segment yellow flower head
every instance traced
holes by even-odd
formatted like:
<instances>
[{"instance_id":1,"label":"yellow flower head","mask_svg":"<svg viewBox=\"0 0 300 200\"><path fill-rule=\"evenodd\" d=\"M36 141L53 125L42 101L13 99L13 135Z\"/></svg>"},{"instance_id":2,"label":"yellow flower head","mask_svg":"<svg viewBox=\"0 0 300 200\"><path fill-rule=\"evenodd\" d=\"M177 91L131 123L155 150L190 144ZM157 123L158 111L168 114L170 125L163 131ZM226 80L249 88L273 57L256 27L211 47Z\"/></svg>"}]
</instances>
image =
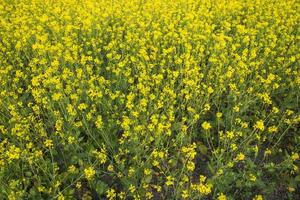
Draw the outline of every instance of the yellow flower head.
<instances>
[{"instance_id":1,"label":"yellow flower head","mask_svg":"<svg viewBox=\"0 0 300 200\"><path fill-rule=\"evenodd\" d=\"M221 193L219 193L218 196L217 200L227 200L227 198L225 194Z\"/></svg>"},{"instance_id":2,"label":"yellow flower head","mask_svg":"<svg viewBox=\"0 0 300 200\"><path fill-rule=\"evenodd\" d=\"M245 155L242 153L240 153L236 156L236 160L239 161L243 161L245 159Z\"/></svg>"},{"instance_id":3,"label":"yellow flower head","mask_svg":"<svg viewBox=\"0 0 300 200\"><path fill-rule=\"evenodd\" d=\"M201 124L203 125L201 125L204 130L208 130L211 129L211 124L208 122L206 121Z\"/></svg>"},{"instance_id":4,"label":"yellow flower head","mask_svg":"<svg viewBox=\"0 0 300 200\"><path fill-rule=\"evenodd\" d=\"M261 195L257 195L252 199L255 200L263 200L263 196Z\"/></svg>"},{"instance_id":5,"label":"yellow flower head","mask_svg":"<svg viewBox=\"0 0 300 200\"><path fill-rule=\"evenodd\" d=\"M84 170L84 174L87 179L88 180L92 180L96 173L96 172L93 167L89 167L85 169Z\"/></svg>"},{"instance_id":6,"label":"yellow flower head","mask_svg":"<svg viewBox=\"0 0 300 200\"><path fill-rule=\"evenodd\" d=\"M263 120L260 120L256 122L254 126L254 128L260 130L260 131L264 131L265 128Z\"/></svg>"}]
</instances>

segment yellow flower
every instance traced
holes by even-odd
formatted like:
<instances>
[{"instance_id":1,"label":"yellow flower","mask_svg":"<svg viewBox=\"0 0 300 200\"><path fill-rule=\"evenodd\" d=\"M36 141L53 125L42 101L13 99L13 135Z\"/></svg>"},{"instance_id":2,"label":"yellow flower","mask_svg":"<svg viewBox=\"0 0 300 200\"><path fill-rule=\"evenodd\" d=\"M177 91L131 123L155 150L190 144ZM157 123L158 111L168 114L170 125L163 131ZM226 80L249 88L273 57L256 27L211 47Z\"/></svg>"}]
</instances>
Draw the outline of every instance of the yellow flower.
<instances>
[{"instance_id":1,"label":"yellow flower","mask_svg":"<svg viewBox=\"0 0 300 200\"><path fill-rule=\"evenodd\" d=\"M188 161L187 164L187 170L190 171L194 171L195 167L195 166L194 162L190 161Z\"/></svg>"},{"instance_id":2,"label":"yellow flower","mask_svg":"<svg viewBox=\"0 0 300 200\"><path fill-rule=\"evenodd\" d=\"M207 90L209 94L212 94L214 91L212 87L210 85Z\"/></svg>"},{"instance_id":3,"label":"yellow flower","mask_svg":"<svg viewBox=\"0 0 300 200\"><path fill-rule=\"evenodd\" d=\"M269 134L270 133L274 133L278 132L278 128L275 126L270 126L268 129Z\"/></svg>"},{"instance_id":4,"label":"yellow flower","mask_svg":"<svg viewBox=\"0 0 300 200\"><path fill-rule=\"evenodd\" d=\"M77 112L76 111L70 103L67 107L67 112L72 116L76 116Z\"/></svg>"},{"instance_id":5,"label":"yellow flower","mask_svg":"<svg viewBox=\"0 0 300 200\"><path fill-rule=\"evenodd\" d=\"M206 178L204 175L200 175L199 178L199 179L201 183L205 182Z\"/></svg>"},{"instance_id":6,"label":"yellow flower","mask_svg":"<svg viewBox=\"0 0 300 200\"><path fill-rule=\"evenodd\" d=\"M92 152L96 157L100 163L100 164L104 164L107 160L107 153L105 148L103 147L99 150L101 151L95 150Z\"/></svg>"},{"instance_id":7,"label":"yellow flower","mask_svg":"<svg viewBox=\"0 0 300 200\"><path fill-rule=\"evenodd\" d=\"M126 199L125 196L126 198L125 194L126 196L125 192L119 192L121 193L117 193L119 194L117 195L120 200L122 200Z\"/></svg>"},{"instance_id":8,"label":"yellow flower","mask_svg":"<svg viewBox=\"0 0 300 200\"><path fill-rule=\"evenodd\" d=\"M151 170L146 168L145 170L144 168L144 174L146 175L150 175L151 174Z\"/></svg>"},{"instance_id":9,"label":"yellow flower","mask_svg":"<svg viewBox=\"0 0 300 200\"><path fill-rule=\"evenodd\" d=\"M299 159L299 154L294 152L293 152L291 156L291 158L294 162L295 161Z\"/></svg>"},{"instance_id":10,"label":"yellow flower","mask_svg":"<svg viewBox=\"0 0 300 200\"><path fill-rule=\"evenodd\" d=\"M64 200L65 199L62 193L59 193L57 200Z\"/></svg>"},{"instance_id":11,"label":"yellow flower","mask_svg":"<svg viewBox=\"0 0 300 200\"><path fill-rule=\"evenodd\" d=\"M266 149L264 155L265 153L265 156L271 155L272 153L272 151L268 148Z\"/></svg>"},{"instance_id":12,"label":"yellow flower","mask_svg":"<svg viewBox=\"0 0 300 200\"><path fill-rule=\"evenodd\" d=\"M170 186L174 184L174 178L171 176L167 176L167 181L164 183L168 186Z\"/></svg>"},{"instance_id":13,"label":"yellow flower","mask_svg":"<svg viewBox=\"0 0 300 200\"><path fill-rule=\"evenodd\" d=\"M295 191L295 188L293 187L288 187L288 191L291 193Z\"/></svg>"},{"instance_id":14,"label":"yellow flower","mask_svg":"<svg viewBox=\"0 0 300 200\"><path fill-rule=\"evenodd\" d=\"M236 160L239 161L243 161L245 159L245 155L242 153L240 153L236 156Z\"/></svg>"},{"instance_id":15,"label":"yellow flower","mask_svg":"<svg viewBox=\"0 0 300 200\"><path fill-rule=\"evenodd\" d=\"M53 146L53 141L51 139L47 139L44 143L45 147L50 148L54 147Z\"/></svg>"},{"instance_id":16,"label":"yellow flower","mask_svg":"<svg viewBox=\"0 0 300 200\"><path fill-rule=\"evenodd\" d=\"M182 198L185 199L189 198L189 194L188 190L183 190L181 194Z\"/></svg>"},{"instance_id":17,"label":"yellow flower","mask_svg":"<svg viewBox=\"0 0 300 200\"><path fill-rule=\"evenodd\" d=\"M61 99L62 95L61 93L55 93L52 95L52 99L55 101L59 101Z\"/></svg>"},{"instance_id":18,"label":"yellow flower","mask_svg":"<svg viewBox=\"0 0 300 200\"><path fill-rule=\"evenodd\" d=\"M76 188L79 189L80 189L82 185L81 182L77 182L76 184Z\"/></svg>"},{"instance_id":19,"label":"yellow flower","mask_svg":"<svg viewBox=\"0 0 300 200\"><path fill-rule=\"evenodd\" d=\"M255 175L251 174L250 173L249 180L255 182L257 178L256 177Z\"/></svg>"},{"instance_id":20,"label":"yellow flower","mask_svg":"<svg viewBox=\"0 0 300 200\"><path fill-rule=\"evenodd\" d=\"M39 192L44 192L46 188L43 186L38 186L38 188L37 188Z\"/></svg>"},{"instance_id":21,"label":"yellow flower","mask_svg":"<svg viewBox=\"0 0 300 200\"><path fill-rule=\"evenodd\" d=\"M70 144L74 143L75 139L73 136L69 136L68 139L68 143Z\"/></svg>"},{"instance_id":22,"label":"yellow flower","mask_svg":"<svg viewBox=\"0 0 300 200\"><path fill-rule=\"evenodd\" d=\"M96 172L93 167L89 167L85 169L84 170L84 174L87 179L88 180L92 180L96 173Z\"/></svg>"},{"instance_id":23,"label":"yellow flower","mask_svg":"<svg viewBox=\"0 0 300 200\"><path fill-rule=\"evenodd\" d=\"M276 107L273 107L272 110L273 113L277 114L279 111L280 110Z\"/></svg>"},{"instance_id":24,"label":"yellow flower","mask_svg":"<svg viewBox=\"0 0 300 200\"><path fill-rule=\"evenodd\" d=\"M233 108L234 112L239 112L240 110L239 106L236 106Z\"/></svg>"},{"instance_id":25,"label":"yellow flower","mask_svg":"<svg viewBox=\"0 0 300 200\"><path fill-rule=\"evenodd\" d=\"M206 184L200 183L197 188L200 193L200 194L205 195L207 195L211 193L212 185L210 184Z\"/></svg>"},{"instance_id":26,"label":"yellow flower","mask_svg":"<svg viewBox=\"0 0 300 200\"><path fill-rule=\"evenodd\" d=\"M263 200L263 196L261 195L257 195L252 199L255 200Z\"/></svg>"},{"instance_id":27,"label":"yellow flower","mask_svg":"<svg viewBox=\"0 0 300 200\"><path fill-rule=\"evenodd\" d=\"M233 137L235 136L233 131L226 131L226 134L227 138L231 139L235 138Z\"/></svg>"},{"instance_id":28,"label":"yellow flower","mask_svg":"<svg viewBox=\"0 0 300 200\"><path fill-rule=\"evenodd\" d=\"M82 103L80 105L79 103L78 109L81 111L85 110L85 108L86 110L88 106L86 105L88 104Z\"/></svg>"},{"instance_id":29,"label":"yellow flower","mask_svg":"<svg viewBox=\"0 0 300 200\"><path fill-rule=\"evenodd\" d=\"M254 126L254 128L259 130L264 131L265 128L263 120L260 120L256 122Z\"/></svg>"},{"instance_id":30,"label":"yellow flower","mask_svg":"<svg viewBox=\"0 0 300 200\"><path fill-rule=\"evenodd\" d=\"M109 172L113 172L114 170L114 169L113 165L109 164L111 165L108 165L107 169Z\"/></svg>"},{"instance_id":31,"label":"yellow flower","mask_svg":"<svg viewBox=\"0 0 300 200\"><path fill-rule=\"evenodd\" d=\"M181 148L181 151L187 159L194 159L196 155L197 154L195 148L196 150L196 143L191 144L190 146L186 147L185 146ZM155 150L154 155L155 157L159 156L161 158L165 157L164 156L164 153L162 152L157 153L157 152ZM157 156L155 155L157 154Z\"/></svg>"},{"instance_id":32,"label":"yellow flower","mask_svg":"<svg viewBox=\"0 0 300 200\"><path fill-rule=\"evenodd\" d=\"M225 194L221 193L219 193L218 196L217 200L227 200L227 198Z\"/></svg>"},{"instance_id":33,"label":"yellow flower","mask_svg":"<svg viewBox=\"0 0 300 200\"><path fill-rule=\"evenodd\" d=\"M95 124L98 129L102 128L103 124L102 120L102 116L98 115L96 120Z\"/></svg>"},{"instance_id":34,"label":"yellow flower","mask_svg":"<svg viewBox=\"0 0 300 200\"><path fill-rule=\"evenodd\" d=\"M74 165L70 165L72 166L69 166L68 171L70 173L74 173L76 171L76 167Z\"/></svg>"},{"instance_id":35,"label":"yellow flower","mask_svg":"<svg viewBox=\"0 0 300 200\"><path fill-rule=\"evenodd\" d=\"M12 145L12 147L11 145L6 153L7 156L10 162L11 161L17 159L21 158L20 157L21 149L17 147L14 145Z\"/></svg>"},{"instance_id":36,"label":"yellow flower","mask_svg":"<svg viewBox=\"0 0 300 200\"><path fill-rule=\"evenodd\" d=\"M209 111L210 110L210 106L207 102L204 106L204 111Z\"/></svg>"},{"instance_id":37,"label":"yellow flower","mask_svg":"<svg viewBox=\"0 0 300 200\"><path fill-rule=\"evenodd\" d=\"M107 189L106 196L109 200L111 200L116 199L117 193L116 195L116 191L112 188L108 190Z\"/></svg>"},{"instance_id":38,"label":"yellow flower","mask_svg":"<svg viewBox=\"0 0 300 200\"><path fill-rule=\"evenodd\" d=\"M129 189L130 193L134 193L136 191L136 187L134 185L130 185Z\"/></svg>"},{"instance_id":39,"label":"yellow flower","mask_svg":"<svg viewBox=\"0 0 300 200\"><path fill-rule=\"evenodd\" d=\"M205 121L206 122L201 123L203 124L201 125L204 130L208 130L211 129L211 124L210 123Z\"/></svg>"}]
</instances>

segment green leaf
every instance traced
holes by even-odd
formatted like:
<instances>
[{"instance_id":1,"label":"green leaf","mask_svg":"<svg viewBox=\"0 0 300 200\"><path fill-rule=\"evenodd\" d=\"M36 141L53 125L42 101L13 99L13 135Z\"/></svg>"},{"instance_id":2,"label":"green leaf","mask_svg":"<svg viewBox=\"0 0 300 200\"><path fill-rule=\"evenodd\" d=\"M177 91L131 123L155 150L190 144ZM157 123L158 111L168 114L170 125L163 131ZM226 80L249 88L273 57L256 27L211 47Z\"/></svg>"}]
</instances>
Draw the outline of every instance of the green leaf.
<instances>
[{"instance_id":1,"label":"green leaf","mask_svg":"<svg viewBox=\"0 0 300 200\"><path fill-rule=\"evenodd\" d=\"M152 175L151 174L146 176L145 177L145 181L146 183L150 183L152 179Z\"/></svg>"},{"instance_id":2,"label":"green leaf","mask_svg":"<svg viewBox=\"0 0 300 200\"><path fill-rule=\"evenodd\" d=\"M198 146L199 150L202 155L206 155L208 151L207 147L203 144L202 143L198 144Z\"/></svg>"},{"instance_id":3,"label":"green leaf","mask_svg":"<svg viewBox=\"0 0 300 200\"><path fill-rule=\"evenodd\" d=\"M108 189L108 185L105 183L101 181L98 181L96 184L96 188L95 188L97 193L99 194L97 195L101 195L104 194L107 189Z\"/></svg>"}]
</instances>

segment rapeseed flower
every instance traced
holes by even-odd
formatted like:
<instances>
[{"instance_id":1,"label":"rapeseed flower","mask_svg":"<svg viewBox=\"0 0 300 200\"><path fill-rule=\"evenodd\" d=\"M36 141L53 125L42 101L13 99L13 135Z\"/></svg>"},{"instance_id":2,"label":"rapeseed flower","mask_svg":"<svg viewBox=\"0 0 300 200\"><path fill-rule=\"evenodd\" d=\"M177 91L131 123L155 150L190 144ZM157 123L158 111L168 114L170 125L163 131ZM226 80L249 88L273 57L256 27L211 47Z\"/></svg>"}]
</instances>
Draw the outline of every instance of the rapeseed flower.
<instances>
[{"instance_id":1,"label":"rapeseed flower","mask_svg":"<svg viewBox=\"0 0 300 200\"><path fill-rule=\"evenodd\" d=\"M265 127L264 125L264 121L262 120L260 120L256 122L254 126L254 128L260 130L260 131L264 131Z\"/></svg>"},{"instance_id":2,"label":"rapeseed flower","mask_svg":"<svg viewBox=\"0 0 300 200\"><path fill-rule=\"evenodd\" d=\"M84 169L84 174L87 179L88 180L92 180L96 173L95 169L93 167L89 167Z\"/></svg>"},{"instance_id":3,"label":"rapeseed flower","mask_svg":"<svg viewBox=\"0 0 300 200\"><path fill-rule=\"evenodd\" d=\"M212 127L210 123L205 121L205 123L204 121L201 125L204 130L208 130L212 128Z\"/></svg>"}]
</instances>

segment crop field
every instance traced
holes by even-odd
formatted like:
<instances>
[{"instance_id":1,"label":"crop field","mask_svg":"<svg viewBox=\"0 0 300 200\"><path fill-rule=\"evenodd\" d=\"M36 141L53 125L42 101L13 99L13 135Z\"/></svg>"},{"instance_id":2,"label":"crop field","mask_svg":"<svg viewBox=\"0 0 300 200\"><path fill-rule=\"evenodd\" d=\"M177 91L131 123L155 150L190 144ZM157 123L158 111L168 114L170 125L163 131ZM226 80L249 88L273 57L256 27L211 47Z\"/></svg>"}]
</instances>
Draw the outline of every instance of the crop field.
<instances>
[{"instance_id":1,"label":"crop field","mask_svg":"<svg viewBox=\"0 0 300 200\"><path fill-rule=\"evenodd\" d=\"M43 199L74 200L123 200L300 200L300 194L300 4L299 0L0 0L0 200L38 200Z\"/></svg>"}]
</instances>

